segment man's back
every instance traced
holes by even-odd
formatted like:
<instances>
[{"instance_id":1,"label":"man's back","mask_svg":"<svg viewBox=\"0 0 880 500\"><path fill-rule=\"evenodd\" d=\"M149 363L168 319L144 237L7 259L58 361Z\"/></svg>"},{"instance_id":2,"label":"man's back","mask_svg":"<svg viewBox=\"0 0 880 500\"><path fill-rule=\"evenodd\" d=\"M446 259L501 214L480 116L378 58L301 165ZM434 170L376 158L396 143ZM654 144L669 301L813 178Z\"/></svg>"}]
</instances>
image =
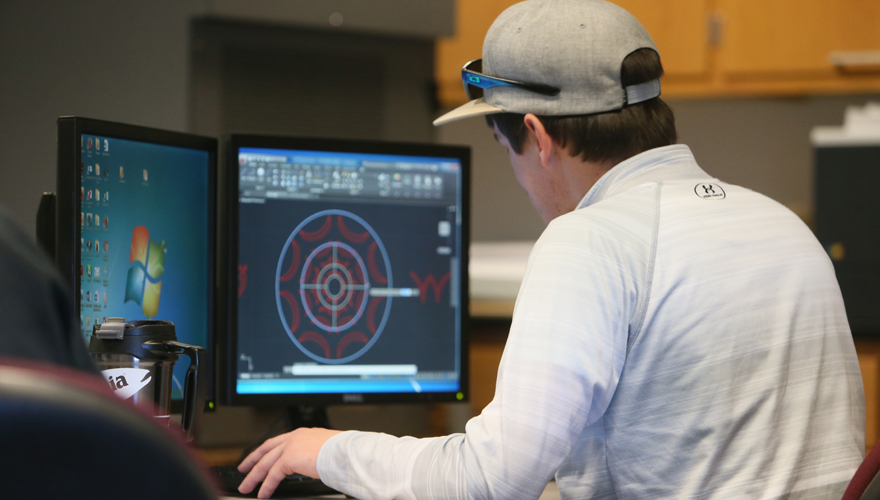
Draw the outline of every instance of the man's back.
<instances>
[{"instance_id":1,"label":"man's back","mask_svg":"<svg viewBox=\"0 0 880 500\"><path fill-rule=\"evenodd\" d=\"M772 498L795 492L838 498L860 461L864 443L864 406L859 369L833 269L813 234L791 212L763 195L707 177L677 145L666 150L663 162L651 165L653 152L626 163L597 189L602 192L592 205L560 218L549 231L564 233L571 243L582 234L621 276L630 297L617 303L629 316L622 367L611 368L612 396L604 412L591 420L557 475L564 497L606 496L625 498L741 497Z\"/></svg>"}]
</instances>

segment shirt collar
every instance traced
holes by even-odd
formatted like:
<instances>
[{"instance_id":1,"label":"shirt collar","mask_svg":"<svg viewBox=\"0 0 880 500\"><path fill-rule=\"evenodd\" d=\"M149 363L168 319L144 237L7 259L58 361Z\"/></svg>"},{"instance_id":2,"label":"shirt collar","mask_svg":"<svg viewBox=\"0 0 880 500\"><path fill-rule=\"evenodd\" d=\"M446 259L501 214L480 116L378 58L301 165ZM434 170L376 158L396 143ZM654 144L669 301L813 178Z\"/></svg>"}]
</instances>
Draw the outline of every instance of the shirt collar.
<instances>
[{"instance_id":1,"label":"shirt collar","mask_svg":"<svg viewBox=\"0 0 880 500\"><path fill-rule=\"evenodd\" d=\"M688 146L681 144L677 144L648 150L632 157L616 165L607 172L595 183L578 204L577 209L583 208L598 202L616 194L646 183L668 181L684 179L700 179L711 178L696 162L692 153Z\"/></svg>"}]
</instances>

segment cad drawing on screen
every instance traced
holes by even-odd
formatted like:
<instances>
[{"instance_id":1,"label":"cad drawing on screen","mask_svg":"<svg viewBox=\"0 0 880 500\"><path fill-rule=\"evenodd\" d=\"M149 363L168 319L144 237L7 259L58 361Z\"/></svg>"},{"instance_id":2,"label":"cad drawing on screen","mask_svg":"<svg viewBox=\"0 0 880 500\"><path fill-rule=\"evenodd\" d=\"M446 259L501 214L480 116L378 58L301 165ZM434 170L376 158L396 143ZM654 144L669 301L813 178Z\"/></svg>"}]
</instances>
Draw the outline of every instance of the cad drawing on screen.
<instances>
[{"instance_id":1,"label":"cad drawing on screen","mask_svg":"<svg viewBox=\"0 0 880 500\"><path fill-rule=\"evenodd\" d=\"M393 297L419 296L419 291L407 288L393 289L390 260L380 237L364 219L348 211L333 209L318 212L306 218L292 232L281 251L276 270L276 301L281 322L291 340L305 355L320 363L341 364L355 360L364 354L377 342L387 322Z\"/></svg>"}]
</instances>

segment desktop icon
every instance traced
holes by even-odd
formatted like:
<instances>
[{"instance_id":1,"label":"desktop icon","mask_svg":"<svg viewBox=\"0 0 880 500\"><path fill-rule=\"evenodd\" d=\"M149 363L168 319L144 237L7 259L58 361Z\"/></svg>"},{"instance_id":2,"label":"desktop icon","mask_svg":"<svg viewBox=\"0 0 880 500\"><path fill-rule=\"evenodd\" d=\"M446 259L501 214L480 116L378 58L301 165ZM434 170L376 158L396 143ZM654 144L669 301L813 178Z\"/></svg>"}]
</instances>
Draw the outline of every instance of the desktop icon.
<instances>
[{"instance_id":1,"label":"desktop icon","mask_svg":"<svg viewBox=\"0 0 880 500\"><path fill-rule=\"evenodd\" d=\"M91 149L93 144L92 138L88 138L87 141L87 149Z\"/></svg>"},{"instance_id":2,"label":"desktop icon","mask_svg":"<svg viewBox=\"0 0 880 500\"><path fill-rule=\"evenodd\" d=\"M98 176L102 175L101 174L101 170L100 165L96 163L95 166L95 174Z\"/></svg>"},{"instance_id":3,"label":"desktop icon","mask_svg":"<svg viewBox=\"0 0 880 500\"><path fill-rule=\"evenodd\" d=\"M86 246L87 247L87 251L91 252L92 246L92 240L88 240Z\"/></svg>"},{"instance_id":4,"label":"desktop icon","mask_svg":"<svg viewBox=\"0 0 880 500\"><path fill-rule=\"evenodd\" d=\"M104 139L104 151L107 152L109 151L109 143L107 139Z\"/></svg>"},{"instance_id":5,"label":"desktop icon","mask_svg":"<svg viewBox=\"0 0 880 500\"><path fill-rule=\"evenodd\" d=\"M133 301L141 305L144 315L148 318L155 317L158 313L158 309L162 283L159 279L164 272L164 263L166 248L165 242L157 243L150 239L149 231L143 226L137 226L133 231L130 258L129 262L134 265L128 269L124 302Z\"/></svg>"},{"instance_id":6,"label":"desktop icon","mask_svg":"<svg viewBox=\"0 0 880 500\"><path fill-rule=\"evenodd\" d=\"M87 214L86 215L86 226L91 226L92 224L93 214L89 213Z\"/></svg>"},{"instance_id":7,"label":"desktop icon","mask_svg":"<svg viewBox=\"0 0 880 500\"><path fill-rule=\"evenodd\" d=\"M88 189L86 192L86 199L88 200L92 200L93 196L93 191L92 189Z\"/></svg>"},{"instance_id":8,"label":"desktop icon","mask_svg":"<svg viewBox=\"0 0 880 500\"><path fill-rule=\"evenodd\" d=\"M104 243L104 251L105 253L109 251L109 245L108 240L105 240Z\"/></svg>"},{"instance_id":9,"label":"desktop icon","mask_svg":"<svg viewBox=\"0 0 880 500\"><path fill-rule=\"evenodd\" d=\"M103 194L103 200L106 204L109 200L109 192L105 190L105 191Z\"/></svg>"},{"instance_id":10,"label":"desktop icon","mask_svg":"<svg viewBox=\"0 0 880 500\"><path fill-rule=\"evenodd\" d=\"M85 191L84 187L81 187L81 199L82 201L85 197Z\"/></svg>"},{"instance_id":11,"label":"desktop icon","mask_svg":"<svg viewBox=\"0 0 880 500\"><path fill-rule=\"evenodd\" d=\"M108 227L109 223L109 220L107 216L105 216L104 215L103 220L104 227Z\"/></svg>"},{"instance_id":12,"label":"desktop icon","mask_svg":"<svg viewBox=\"0 0 880 500\"><path fill-rule=\"evenodd\" d=\"M104 291L103 294L103 302L106 304L108 301L108 295L106 291ZM104 321L106 321L105 319Z\"/></svg>"},{"instance_id":13,"label":"desktop icon","mask_svg":"<svg viewBox=\"0 0 880 500\"><path fill-rule=\"evenodd\" d=\"M87 168L87 175L91 175L93 171L93 165L89 165Z\"/></svg>"},{"instance_id":14,"label":"desktop icon","mask_svg":"<svg viewBox=\"0 0 880 500\"><path fill-rule=\"evenodd\" d=\"M96 188L94 191L95 191L95 199L96 201L100 201L100 197L101 195L100 190Z\"/></svg>"},{"instance_id":15,"label":"desktop icon","mask_svg":"<svg viewBox=\"0 0 880 500\"><path fill-rule=\"evenodd\" d=\"M99 252L100 250L100 241L96 239L94 243L94 247L96 252Z\"/></svg>"},{"instance_id":16,"label":"desktop icon","mask_svg":"<svg viewBox=\"0 0 880 500\"><path fill-rule=\"evenodd\" d=\"M95 266L94 271L94 277L99 278L101 275L101 269L99 266Z\"/></svg>"},{"instance_id":17,"label":"desktop icon","mask_svg":"<svg viewBox=\"0 0 880 500\"><path fill-rule=\"evenodd\" d=\"M91 292L89 291L87 292L86 293L86 302L91 302Z\"/></svg>"},{"instance_id":18,"label":"desktop icon","mask_svg":"<svg viewBox=\"0 0 880 500\"><path fill-rule=\"evenodd\" d=\"M91 264L87 264L86 267L86 276L88 277L92 277L92 266Z\"/></svg>"},{"instance_id":19,"label":"desktop icon","mask_svg":"<svg viewBox=\"0 0 880 500\"><path fill-rule=\"evenodd\" d=\"M120 179L123 179L124 177L124 168L125 167L121 166L119 168L119 173Z\"/></svg>"},{"instance_id":20,"label":"desktop icon","mask_svg":"<svg viewBox=\"0 0 880 500\"><path fill-rule=\"evenodd\" d=\"M145 169L143 171L143 178L144 182L148 182L148 171L149 170Z\"/></svg>"},{"instance_id":21,"label":"desktop icon","mask_svg":"<svg viewBox=\"0 0 880 500\"><path fill-rule=\"evenodd\" d=\"M81 212L81 226L85 225L85 221L84 212Z\"/></svg>"}]
</instances>

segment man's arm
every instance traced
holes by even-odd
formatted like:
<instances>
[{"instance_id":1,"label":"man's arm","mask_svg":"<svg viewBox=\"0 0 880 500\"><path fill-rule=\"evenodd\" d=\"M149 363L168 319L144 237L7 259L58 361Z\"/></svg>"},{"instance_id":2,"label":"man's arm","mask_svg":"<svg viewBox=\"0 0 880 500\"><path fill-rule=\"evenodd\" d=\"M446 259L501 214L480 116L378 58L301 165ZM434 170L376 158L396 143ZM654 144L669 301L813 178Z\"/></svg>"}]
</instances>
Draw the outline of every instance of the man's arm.
<instances>
[{"instance_id":1,"label":"man's arm","mask_svg":"<svg viewBox=\"0 0 880 500\"><path fill-rule=\"evenodd\" d=\"M495 398L481 415L468 422L465 434L425 439L397 438L383 434L352 432L330 435L306 431L285 436L286 449L275 451L279 442L268 443L262 455L267 462L260 470L272 470L268 463L282 461L279 470L317 475L328 485L358 498L536 498L569 454L585 427L601 419L613 395L624 363L629 323L638 302L638 282L645 277L642 269L633 271L619 252L620 245L604 236L601 228L586 229L577 225L591 225L589 219L554 223L533 251L514 314L512 327L499 370ZM256 456L245 463L259 463Z\"/></svg>"}]
</instances>

